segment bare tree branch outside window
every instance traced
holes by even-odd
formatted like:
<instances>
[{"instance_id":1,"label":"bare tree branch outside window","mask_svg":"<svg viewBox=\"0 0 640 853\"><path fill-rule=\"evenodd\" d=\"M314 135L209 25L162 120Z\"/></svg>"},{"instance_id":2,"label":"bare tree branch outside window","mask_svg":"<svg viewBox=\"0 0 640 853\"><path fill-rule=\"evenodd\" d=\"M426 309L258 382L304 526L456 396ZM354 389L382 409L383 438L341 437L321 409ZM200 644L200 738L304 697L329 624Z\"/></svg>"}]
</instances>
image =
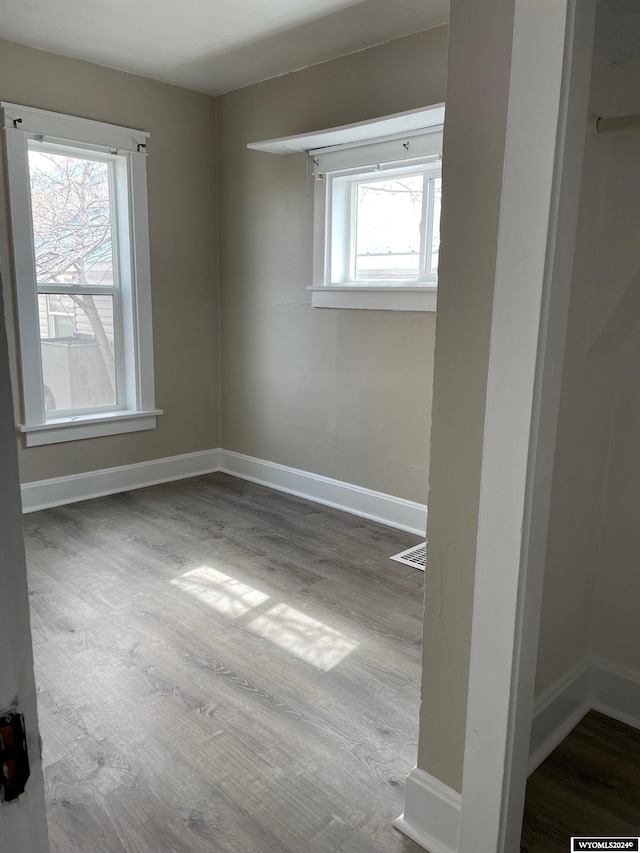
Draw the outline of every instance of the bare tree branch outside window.
<instances>
[{"instance_id":1,"label":"bare tree branch outside window","mask_svg":"<svg viewBox=\"0 0 640 853\"><path fill-rule=\"evenodd\" d=\"M113 285L113 254L111 221L109 163L71 155L32 150L29 157L36 274L38 284L61 284L61 294L65 293L65 285ZM115 395L115 361L113 343L109 339L93 295L77 294L67 291L66 295L88 320ZM68 309L69 300L51 295L57 306L62 306L76 327L76 316Z\"/></svg>"}]
</instances>

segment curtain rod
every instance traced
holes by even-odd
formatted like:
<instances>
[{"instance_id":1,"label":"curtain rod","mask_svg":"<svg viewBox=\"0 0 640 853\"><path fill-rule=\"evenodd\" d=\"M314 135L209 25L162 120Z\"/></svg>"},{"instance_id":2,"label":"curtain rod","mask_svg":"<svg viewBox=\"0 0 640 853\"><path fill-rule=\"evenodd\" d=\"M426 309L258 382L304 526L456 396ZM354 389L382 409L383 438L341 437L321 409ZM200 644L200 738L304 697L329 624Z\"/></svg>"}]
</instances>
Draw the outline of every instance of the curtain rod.
<instances>
[{"instance_id":1,"label":"curtain rod","mask_svg":"<svg viewBox=\"0 0 640 853\"><path fill-rule=\"evenodd\" d=\"M633 114L614 117L597 117L595 124L596 130L599 134L623 130L640 129L640 114Z\"/></svg>"}]
</instances>

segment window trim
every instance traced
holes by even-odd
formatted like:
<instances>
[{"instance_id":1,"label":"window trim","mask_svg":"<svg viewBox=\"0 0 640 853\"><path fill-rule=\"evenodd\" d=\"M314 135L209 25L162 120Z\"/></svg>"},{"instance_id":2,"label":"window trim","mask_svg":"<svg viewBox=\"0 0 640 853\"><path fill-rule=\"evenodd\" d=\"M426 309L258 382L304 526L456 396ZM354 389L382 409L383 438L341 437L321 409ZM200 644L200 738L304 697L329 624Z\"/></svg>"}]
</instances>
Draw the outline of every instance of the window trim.
<instances>
[{"instance_id":1,"label":"window trim","mask_svg":"<svg viewBox=\"0 0 640 853\"><path fill-rule=\"evenodd\" d=\"M401 286L389 287L373 286L326 285L306 288L312 293L312 307L323 308L332 308L435 312L437 307L437 286L428 284L413 287Z\"/></svg>"},{"instance_id":2,"label":"window trim","mask_svg":"<svg viewBox=\"0 0 640 853\"><path fill-rule=\"evenodd\" d=\"M44 420L47 424L69 419L75 422L82 417L120 412L129 408L135 408L135 380L125 368L124 342L122 333L124 318L131 308L128 288L124 291L126 304L123 311L123 295L122 280L127 285L129 274L126 270L121 274L120 256L130 255L128 236L130 228L129 204L119 213L117 209L121 194L128 199L128 176L130 167L122 153L106 152L94 145L62 143L56 140L43 139L36 142L27 136L27 159L30 152L37 152L40 147L47 152L64 156L90 157L108 166L111 198L110 212L112 240L112 252L114 280L112 285L96 284L67 284L51 282L38 282L34 269L36 297L46 295L111 296L114 331L114 345L116 388L116 401L111 404L64 410L53 410L52 417L48 417L45 403Z\"/></svg>"},{"instance_id":3,"label":"window trim","mask_svg":"<svg viewBox=\"0 0 640 853\"><path fill-rule=\"evenodd\" d=\"M153 429L156 425L156 417L164 413L159 408L148 411L128 411L120 410L109 413L102 412L74 417L67 417L32 425L18 424L17 428L20 433L24 434L27 446L36 446L111 435Z\"/></svg>"},{"instance_id":4,"label":"window trim","mask_svg":"<svg viewBox=\"0 0 640 853\"><path fill-rule=\"evenodd\" d=\"M437 274L427 271L427 261L432 259L427 245L433 228L430 183L433 178L441 178L441 163L439 159L429 157L407 163L384 164L373 169L369 166L332 172L324 174L325 213L325 248L323 272L316 275L314 286L345 287L362 287L395 290L399 287L416 288L437 286ZM423 217L427 214L421 241L417 275L409 278L370 279L354 277L356 240L355 227L357 215L356 189L359 183L386 176L393 177L404 177L408 175L420 175L423 179L423 187L428 184L428 191L423 198ZM339 220L337 224L333 219L338 208Z\"/></svg>"},{"instance_id":5,"label":"window trim","mask_svg":"<svg viewBox=\"0 0 640 853\"><path fill-rule=\"evenodd\" d=\"M17 425L28 446L155 428L157 415L162 413L155 405L146 161L146 132L18 105L2 102L12 241L19 329L24 423ZM44 408L38 309L38 288L36 283L28 160L28 141L43 135L48 143L59 143L69 149L112 155L113 150L124 157L116 168L118 221L128 226L119 228L118 240L121 257L121 299L127 310L122 310L121 329L125 378L120 408L111 412L83 413L47 420Z\"/></svg>"},{"instance_id":6,"label":"window trim","mask_svg":"<svg viewBox=\"0 0 640 853\"><path fill-rule=\"evenodd\" d=\"M437 276L430 275L404 281L342 281L334 281L332 277L333 257L333 182L337 178L395 171L421 167L436 170L435 163L441 161L442 143L442 125L402 135L371 139L363 143L350 143L310 151L309 156L314 184L313 275L313 285L309 288L312 307L435 312L437 303Z\"/></svg>"},{"instance_id":7,"label":"window trim","mask_svg":"<svg viewBox=\"0 0 640 853\"><path fill-rule=\"evenodd\" d=\"M252 150L279 156L303 153L307 156L308 174L308 195L310 191L314 160L334 151L369 146L376 142L387 143L391 140L410 140L417 135L424 135L434 131L441 134L445 118L445 104L441 102L406 111L331 128L250 143L246 146ZM436 311L436 289L430 285L413 288L414 294L408 292L402 297L403 305L399 304L400 290L397 286L387 292L390 296L382 296L386 292L379 286L373 294L360 286L355 293L349 293L350 288L342 284L339 289L324 285L317 275L319 261L318 254L320 243L317 236L318 218L315 209L318 193L314 192L313 268L314 272L313 286L307 288L311 293L311 305L318 307L336 307L431 311ZM443 150L440 141L439 154Z\"/></svg>"}]
</instances>

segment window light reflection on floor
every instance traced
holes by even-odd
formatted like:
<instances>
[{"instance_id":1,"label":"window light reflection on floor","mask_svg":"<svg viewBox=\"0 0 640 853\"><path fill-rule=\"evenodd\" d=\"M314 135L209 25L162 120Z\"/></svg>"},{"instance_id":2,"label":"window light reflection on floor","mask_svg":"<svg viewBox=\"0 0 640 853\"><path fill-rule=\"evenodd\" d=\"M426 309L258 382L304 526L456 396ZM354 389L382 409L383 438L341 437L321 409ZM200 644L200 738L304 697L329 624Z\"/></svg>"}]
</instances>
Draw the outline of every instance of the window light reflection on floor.
<instances>
[{"instance_id":1,"label":"window light reflection on floor","mask_svg":"<svg viewBox=\"0 0 640 853\"><path fill-rule=\"evenodd\" d=\"M218 612L231 618L238 618L269 599L268 595L221 572L207 565L203 565L184 574L180 577L170 581L171 584L193 596Z\"/></svg>"},{"instance_id":2,"label":"window light reflection on floor","mask_svg":"<svg viewBox=\"0 0 640 853\"><path fill-rule=\"evenodd\" d=\"M360 645L335 630L297 610L282 603L272 608L264 614L255 617L246 627L258 635L269 640L299 658L324 671L329 671Z\"/></svg>"}]
</instances>

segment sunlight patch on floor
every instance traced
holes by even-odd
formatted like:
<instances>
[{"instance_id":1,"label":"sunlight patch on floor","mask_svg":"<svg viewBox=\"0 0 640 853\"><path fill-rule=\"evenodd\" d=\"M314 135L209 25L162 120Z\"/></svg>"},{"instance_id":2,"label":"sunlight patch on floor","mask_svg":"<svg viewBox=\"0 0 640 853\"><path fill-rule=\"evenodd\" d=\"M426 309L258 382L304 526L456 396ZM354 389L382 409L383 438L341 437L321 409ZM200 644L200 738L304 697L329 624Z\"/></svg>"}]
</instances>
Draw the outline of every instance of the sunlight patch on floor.
<instances>
[{"instance_id":1,"label":"sunlight patch on floor","mask_svg":"<svg viewBox=\"0 0 640 853\"><path fill-rule=\"evenodd\" d=\"M171 584L201 601L220 613L231 618L238 618L269 599L268 595L209 566L204 565L183 574L180 578L170 580Z\"/></svg>"},{"instance_id":2,"label":"sunlight patch on floor","mask_svg":"<svg viewBox=\"0 0 640 853\"><path fill-rule=\"evenodd\" d=\"M330 670L360 645L326 625L285 604L281 603L275 606L265 613L254 618L247 627L259 636L267 639L299 658L324 671Z\"/></svg>"}]
</instances>

